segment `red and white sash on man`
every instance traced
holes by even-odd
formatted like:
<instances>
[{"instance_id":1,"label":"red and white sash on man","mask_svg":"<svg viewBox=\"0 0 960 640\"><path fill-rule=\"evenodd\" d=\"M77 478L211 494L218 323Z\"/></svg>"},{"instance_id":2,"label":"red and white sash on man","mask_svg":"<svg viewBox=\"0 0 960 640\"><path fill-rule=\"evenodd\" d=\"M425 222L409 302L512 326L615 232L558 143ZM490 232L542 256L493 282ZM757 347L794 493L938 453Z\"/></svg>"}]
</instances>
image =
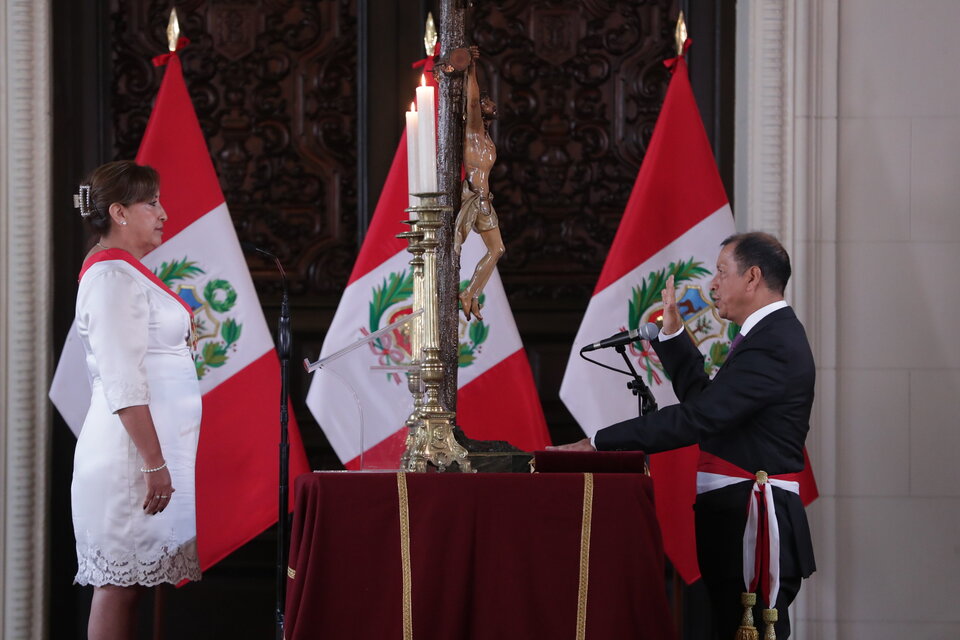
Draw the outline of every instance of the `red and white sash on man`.
<instances>
[{"instance_id":1,"label":"red and white sash on man","mask_svg":"<svg viewBox=\"0 0 960 640\"><path fill-rule=\"evenodd\" d=\"M764 470L753 474L729 462L701 450L697 474L697 495L743 482L754 481L748 505L748 515L743 538L743 577L746 591L753 593L759 590L766 599L768 608L775 608L780 586L780 545L779 526L774 503L773 486L800 495L801 472L770 476Z\"/></svg>"}]
</instances>

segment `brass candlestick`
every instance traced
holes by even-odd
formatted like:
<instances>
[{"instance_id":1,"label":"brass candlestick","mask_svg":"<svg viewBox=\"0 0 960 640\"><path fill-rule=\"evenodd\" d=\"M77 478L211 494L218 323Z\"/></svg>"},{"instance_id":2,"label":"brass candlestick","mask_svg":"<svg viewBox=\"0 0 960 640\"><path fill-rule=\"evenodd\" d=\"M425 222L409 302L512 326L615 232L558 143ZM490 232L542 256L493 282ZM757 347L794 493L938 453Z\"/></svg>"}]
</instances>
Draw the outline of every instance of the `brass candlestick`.
<instances>
[{"instance_id":1,"label":"brass candlestick","mask_svg":"<svg viewBox=\"0 0 960 640\"><path fill-rule=\"evenodd\" d=\"M420 372L422 360L422 340L423 324L422 315L411 320L410 329L411 351L411 367L408 373L408 388L413 399L413 409L405 423L408 429L404 450L400 460L400 469L410 470L410 454L414 449L414 443L419 425L419 417L423 403L423 387ZM403 221L410 226L410 230L397 235L397 237L408 240L408 251L413 256L410 261L413 279L413 297L412 304L413 312L423 309L423 257L424 249L421 244L423 234L417 227L417 219Z\"/></svg>"},{"instance_id":2,"label":"brass candlestick","mask_svg":"<svg viewBox=\"0 0 960 640\"><path fill-rule=\"evenodd\" d=\"M421 205L407 210L417 214L416 222L411 221L412 230L400 235L412 243L408 249L413 255L415 305L419 287L420 302L424 312L415 322L414 331L419 334L419 344L412 342L416 346L415 357L419 374L414 397L415 409L408 424L412 426L401 462L402 468L408 471L426 471L427 464L432 464L441 472L456 464L460 472L473 472L467 457L468 453L455 439L453 430L455 413L445 409L440 400L440 387L445 375L440 357L439 332L439 304L437 270L438 241L437 232L442 223L442 213L452 209L438 204L439 193L414 194L420 198Z\"/></svg>"}]
</instances>

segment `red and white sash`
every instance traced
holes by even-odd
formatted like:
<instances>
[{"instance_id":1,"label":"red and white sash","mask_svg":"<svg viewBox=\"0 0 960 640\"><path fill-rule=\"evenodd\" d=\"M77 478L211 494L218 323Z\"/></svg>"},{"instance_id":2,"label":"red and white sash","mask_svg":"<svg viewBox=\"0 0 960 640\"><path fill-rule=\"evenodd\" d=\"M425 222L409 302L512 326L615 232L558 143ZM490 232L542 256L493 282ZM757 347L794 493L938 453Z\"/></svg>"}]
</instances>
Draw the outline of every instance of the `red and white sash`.
<instances>
[{"instance_id":1,"label":"red and white sash","mask_svg":"<svg viewBox=\"0 0 960 640\"><path fill-rule=\"evenodd\" d=\"M188 315L190 327L189 333L186 337L187 344L194 351L197 347L197 339L198 335L196 321L193 311L187 302L173 291L148 268L127 251L115 248L110 248L96 253L90 256L84 261L78 278L78 282L82 279L85 273L95 264L101 262L115 260L124 262L130 265L157 287L172 297L175 301L181 305Z\"/></svg>"},{"instance_id":2,"label":"red and white sash","mask_svg":"<svg viewBox=\"0 0 960 640\"><path fill-rule=\"evenodd\" d=\"M117 260L128 263L152 283L169 295L182 306L192 319L193 312L190 306L179 296L174 292L148 268L127 251L120 249L112 248L95 253L87 258L83 264L78 278L78 282L91 266L99 262Z\"/></svg>"},{"instance_id":3,"label":"red and white sash","mask_svg":"<svg viewBox=\"0 0 960 640\"><path fill-rule=\"evenodd\" d=\"M763 471L751 473L729 462L709 453L701 451L698 464L697 483L697 495L753 479L754 483L748 505L748 515L743 538L743 571L745 588L749 592L757 592L758 586L766 598L768 608L775 608L780 586L780 547L779 528L771 485L799 495L800 472L770 476Z\"/></svg>"}]
</instances>

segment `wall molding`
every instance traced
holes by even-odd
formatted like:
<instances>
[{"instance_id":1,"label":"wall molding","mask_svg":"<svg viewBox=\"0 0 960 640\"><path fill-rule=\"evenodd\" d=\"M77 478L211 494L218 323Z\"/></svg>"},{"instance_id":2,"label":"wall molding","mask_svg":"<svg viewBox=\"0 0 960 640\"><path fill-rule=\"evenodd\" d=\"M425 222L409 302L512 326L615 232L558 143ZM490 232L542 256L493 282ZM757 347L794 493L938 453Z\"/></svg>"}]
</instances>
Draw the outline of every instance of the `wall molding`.
<instances>
[{"instance_id":1,"label":"wall molding","mask_svg":"<svg viewBox=\"0 0 960 640\"><path fill-rule=\"evenodd\" d=\"M737 27L737 78L735 164L735 188L738 230L759 229L775 234L784 240L785 220L790 214L787 208L788 198L785 192L789 185L787 179L789 155L786 146L789 139L785 124L788 120L790 77L792 72L786 39L788 0L760 0L738 4Z\"/></svg>"},{"instance_id":2,"label":"wall molding","mask_svg":"<svg viewBox=\"0 0 960 640\"><path fill-rule=\"evenodd\" d=\"M47 533L46 529L49 464L50 412L47 394L50 366L51 334L51 154L51 32L48 0L6 0L0 7L0 200L0 369L0 500L3 522L0 532L0 589L3 637L41 639L46 633Z\"/></svg>"},{"instance_id":3,"label":"wall molding","mask_svg":"<svg viewBox=\"0 0 960 640\"><path fill-rule=\"evenodd\" d=\"M791 256L794 274L786 295L806 327L817 364L818 383L807 446L817 477L821 498L808 509L820 569L801 591L791 614L796 638L836 638L836 595L837 591L835 491L837 412L836 348L837 340L836 244L837 212L837 103L839 0L754 0L738 3L737 30L737 95L735 173L738 230L759 229L778 235Z\"/></svg>"}]
</instances>

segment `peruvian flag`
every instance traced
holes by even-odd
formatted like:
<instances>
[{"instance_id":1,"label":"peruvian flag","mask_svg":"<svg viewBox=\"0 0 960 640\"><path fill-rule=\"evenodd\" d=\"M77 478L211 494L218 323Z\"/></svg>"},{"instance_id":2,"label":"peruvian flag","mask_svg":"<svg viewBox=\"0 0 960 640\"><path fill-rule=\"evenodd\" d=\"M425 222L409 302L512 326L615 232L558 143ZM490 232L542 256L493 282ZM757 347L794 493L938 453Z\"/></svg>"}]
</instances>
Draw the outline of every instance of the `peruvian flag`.
<instances>
[{"instance_id":1,"label":"peruvian flag","mask_svg":"<svg viewBox=\"0 0 960 640\"><path fill-rule=\"evenodd\" d=\"M204 404L196 470L197 536L201 568L205 570L274 523L277 519L280 379L278 357L230 217L207 146L185 84L179 57L173 53L154 58L154 65L167 67L136 161L154 167L160 174L161 199L168 213L163 244L141 260L191 307L198 325L199 341L194 355ZM78 434L90 403L91 392L81 342L73 326L68 335L49 395L71 429ZM298 428L290 415L290 479L309 470Z\"/></svg>"},{"instance_id":2,"label":"peruvian flag","mask_svg":"<svg viewBox=\"0 0 960 640\"><path fill-rule=\"evenodd\" d=\"M343 464L350 469L397 468L408 431L404 424L412 409L412 400L403 366L411 361L409 325L404 325L333 361L315 373L306 402ZM529 365L498 272L494 272L485 288L482 301L484 321L460 319L457 422L470 439L503 440L530 452L550 444L546 424ZM412 313L412 275L406 241L395 237L410 228L401 221L408 219L407 142L403 133L365 239L319 355L323 358ZM461 249L461 281L469 279L485 248L477 233L471 233Z\"/></svg>"},{"instance_id":3,"label":"peruvian flag","mask_svg":"<svg viewBox=\"0 0 960 640\"><path fill-rule=\"evenodd\" d=\"M561 386L560 397L588 436L609 425L638 415L638 400L626 388L627 377L582 360L578 348L623 330L634 329L650 321L657 321L662 311L661 290L670 274L675 278L678 305L689 334L695 338L713 372L720 366L739 327L720 318L708 293L721 241L735 232L734 220L690 86L686 62L682 56L665 62L673 74L651 141L606 261L580 327ZM696 496L697 445L650 456L657 514L663 534L665 551L681 577L690 584L699 578L695 541L693 504ZM653 350L644 342L630 344L627 353L654 393L660 407L678 402ZM621 370L626 367L620 355L609 349L592 353L593 358ZM811 473L801 492L805 504L817 497Z\"/></svg>"}]
</instances>

